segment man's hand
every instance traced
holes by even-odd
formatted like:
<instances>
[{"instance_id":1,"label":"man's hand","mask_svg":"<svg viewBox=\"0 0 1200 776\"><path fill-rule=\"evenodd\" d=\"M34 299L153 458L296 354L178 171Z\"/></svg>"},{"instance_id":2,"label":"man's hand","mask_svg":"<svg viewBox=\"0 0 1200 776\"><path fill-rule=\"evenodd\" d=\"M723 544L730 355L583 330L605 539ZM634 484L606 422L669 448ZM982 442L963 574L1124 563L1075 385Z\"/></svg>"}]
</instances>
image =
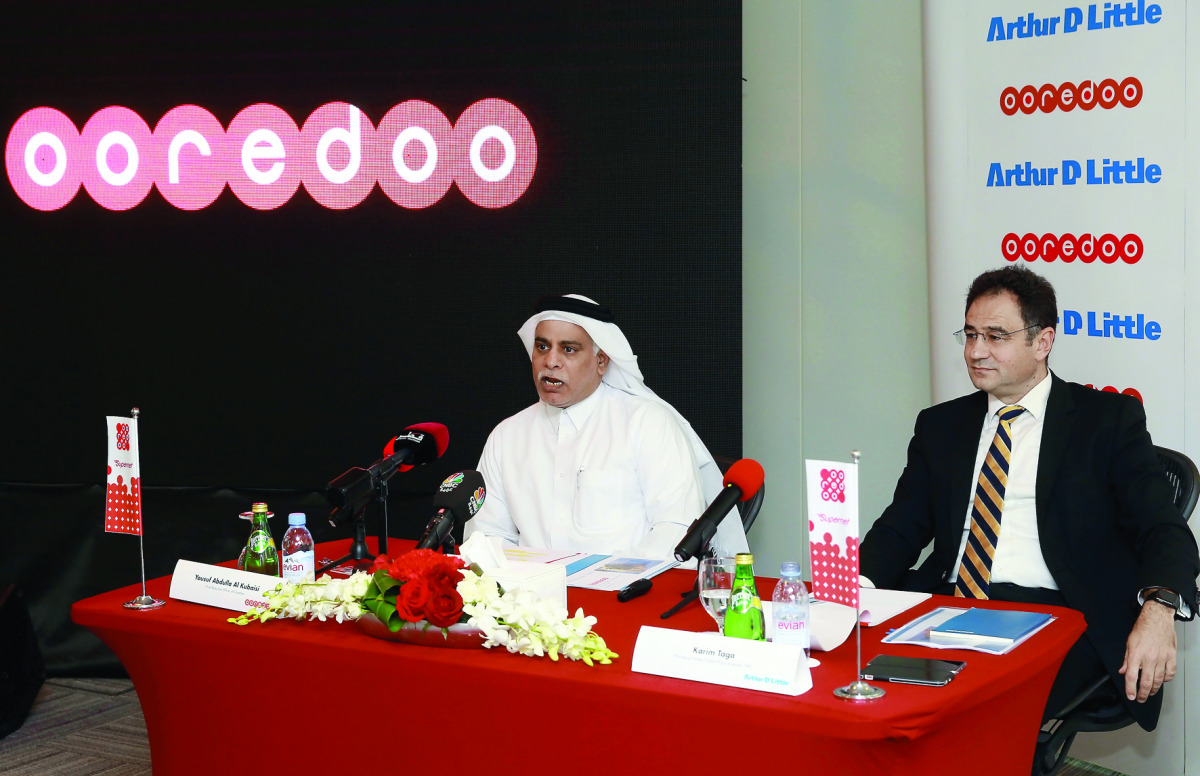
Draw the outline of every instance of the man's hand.
<instances>
[{"instance_id":1,"label":"man's hand","mask_svg":"<svg viewBox=\"0 0 1200 776\"><path fill-rule=\"evenodd\" d=\"M1118 672L1125 676L1125 691L1129 699L1144 702L1152 695L1157 693L1164 682L1169 682L1175 677L1177 666L1176 661L1177 645L1174 624L1174 611L1150 599L1143 605L1139 616L1127 640L1124 662Z\"/></svg>"}]
</instances>

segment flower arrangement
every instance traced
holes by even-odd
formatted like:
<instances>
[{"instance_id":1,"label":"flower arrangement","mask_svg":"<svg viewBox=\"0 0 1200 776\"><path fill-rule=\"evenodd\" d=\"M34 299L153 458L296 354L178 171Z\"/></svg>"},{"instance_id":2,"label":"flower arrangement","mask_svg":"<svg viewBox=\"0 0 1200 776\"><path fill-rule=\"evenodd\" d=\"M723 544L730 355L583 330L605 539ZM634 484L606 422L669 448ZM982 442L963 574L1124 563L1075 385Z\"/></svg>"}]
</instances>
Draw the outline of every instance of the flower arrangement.
<instances>
[{"instance_id":1,"label":"flower arrangement","mask_svg":"<svg viewBox=\"0 0 1200 776\"><path fill-rule=\"evenodd\" d=\"M454 556L446 556L432 550L414 550L393 560L379 555L368 572L358 572L343 580L326 575L317 581L297 584L286 582L265 593L271 604L264 610L254 608L228 622L240 625L277 618L355 620L368 611L395 633L407 623L424 623L424 628L440 628L445 636L449 627L463 622L480 630L484 647L503 646L510 652L531 656L547 655L556 662L561 655L587 664L608 664L619 655L609 650L603 639L591 629L597 621L579 609L572 618L562 605L521 589L504 591L493 579Z\"/></svg>"}]
</instances>

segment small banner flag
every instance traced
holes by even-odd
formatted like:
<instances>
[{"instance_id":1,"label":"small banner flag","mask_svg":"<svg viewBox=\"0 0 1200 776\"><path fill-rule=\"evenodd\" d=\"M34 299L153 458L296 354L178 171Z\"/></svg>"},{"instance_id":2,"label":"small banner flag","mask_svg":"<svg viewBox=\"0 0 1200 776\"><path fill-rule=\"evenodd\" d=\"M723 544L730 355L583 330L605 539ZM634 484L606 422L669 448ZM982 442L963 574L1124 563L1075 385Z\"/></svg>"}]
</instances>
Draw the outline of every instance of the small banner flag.
<instances>
[{"instance_id":1,"label":"small banner flag","mask_svg":"<svg viewBox=\"0 0 1200 776\"><path fill-rule=\"evenodd\" d=\"M813 592L818 599L850 606L857 610L859 606L858 507L857 465L837 462L806 460L806 482Z\"/></svg>"},{"instance_id":2,"label":"small banner flag","mask_svg":"<svg viewBox=\"0 0 1200 776\"><path fill-rule=\"evenodd\" d=\"M108 452L105 514L105 531L142 536L142 512L140 486L141 482L138 449L137 418L107 416Z\"/></svg>"}]
</instances>

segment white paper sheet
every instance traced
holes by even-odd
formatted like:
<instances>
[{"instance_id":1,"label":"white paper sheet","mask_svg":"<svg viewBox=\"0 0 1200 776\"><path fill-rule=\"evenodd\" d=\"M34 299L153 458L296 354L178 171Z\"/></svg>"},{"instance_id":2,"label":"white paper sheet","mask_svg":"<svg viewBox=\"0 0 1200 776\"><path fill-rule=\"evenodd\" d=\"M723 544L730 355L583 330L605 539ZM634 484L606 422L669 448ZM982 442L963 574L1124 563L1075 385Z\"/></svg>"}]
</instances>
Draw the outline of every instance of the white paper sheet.
<instances>
[{"instance_id":1,"label":"white paper sheet","mask_svg":"<svg viewBox=\"0 0 1200 776\"><path fill-rule=\"evenodd\" d=\"M867 626L877 625L905 611L930 598L932 594L862 587L860 591L860 599L861 621Z\"/></svg>"}]
</instances>

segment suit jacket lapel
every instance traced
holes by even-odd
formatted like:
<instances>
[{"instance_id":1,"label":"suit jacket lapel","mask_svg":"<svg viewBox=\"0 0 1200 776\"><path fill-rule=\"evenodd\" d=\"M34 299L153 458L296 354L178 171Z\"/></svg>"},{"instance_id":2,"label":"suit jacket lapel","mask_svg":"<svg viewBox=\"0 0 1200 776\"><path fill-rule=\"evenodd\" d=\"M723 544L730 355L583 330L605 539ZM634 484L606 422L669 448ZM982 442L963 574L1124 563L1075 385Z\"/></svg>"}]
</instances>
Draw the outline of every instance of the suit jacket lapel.
<instances>
[{"instance_id":1,"label":"suit jacket lapel","mask_svg":"<svg viewBox=\"0 0 1200 776\"><path fill-rule=\"evenodd\" d=\"M1065 459L1070 432L1075 420L1073 413L1074 403L1069 390L1064 381L1053 375L1043 423L1036 488L1036 510L1040 533L1045 536L1045 522L1050 516L1050 497L1062 463Z\"/></svg>"},{"instance_id":2,"label":"suit jacket lapel","mask_svg":"<svg viewBox=\"0 0 1200 776\"><path fill-rule=\"evenodd\" d=\"M967 511L974 498L974 494L979 473L975 466L980 436L986 418L988 401L986 392L978 391L971 399L958 421L960 426L948 444L949 459L948 486L951 491L951 503L957 511L952 513L952 519L944 525L945 541L957 551L965 523Z\"/></svg>"}]
</instances>

